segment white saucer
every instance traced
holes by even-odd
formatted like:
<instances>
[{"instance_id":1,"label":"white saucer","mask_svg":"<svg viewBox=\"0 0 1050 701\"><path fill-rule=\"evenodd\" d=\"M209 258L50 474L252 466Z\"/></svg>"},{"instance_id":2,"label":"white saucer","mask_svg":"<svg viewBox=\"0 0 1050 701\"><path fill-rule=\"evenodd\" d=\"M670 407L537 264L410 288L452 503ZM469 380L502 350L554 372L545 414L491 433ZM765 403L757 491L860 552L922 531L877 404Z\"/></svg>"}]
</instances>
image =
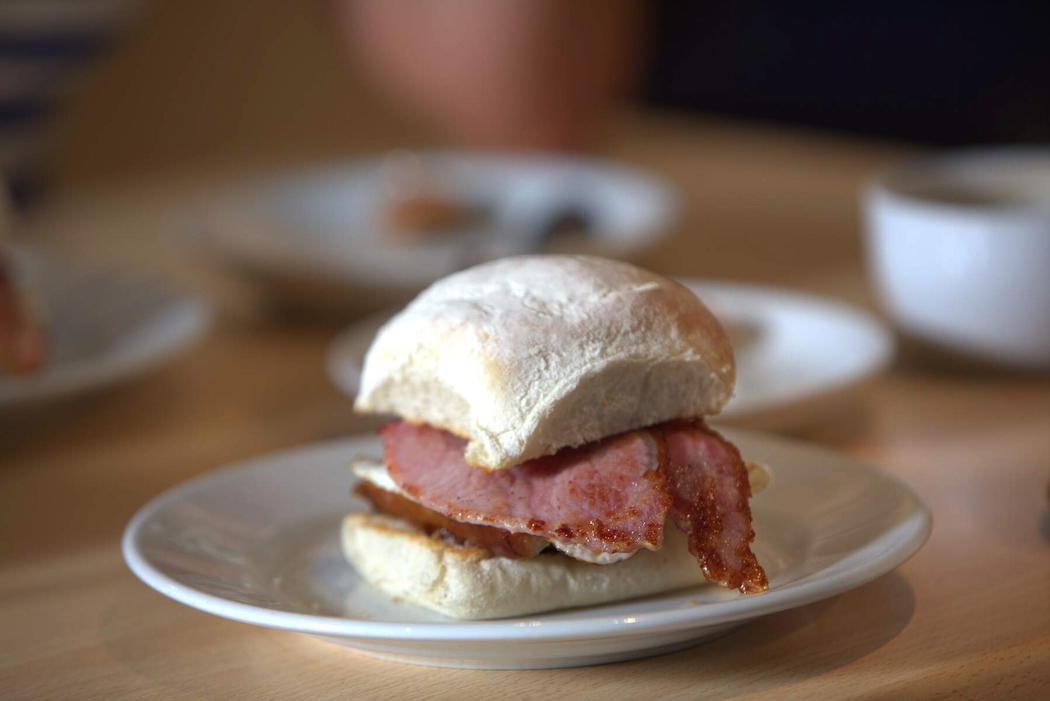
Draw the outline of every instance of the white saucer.
<instances>
[{"instance_id":1,"label":"white saucer","mask_svg":"<svg viewBox=\"0 0 1050 701\"><path fill-rule=\"evenodd\" d=\"M131 278L114 272L97 270L66 261L59 261L18 249L15 258L17 267L33 280L46 312L46 321L51 346L49 360L40 371L28 376L0 376L0 411L13 411L28 406L90 392L132 378L170 359L201 337L209 325L210 313L202 300L194 296L174 291L152 281Z\"/></svg>"},{"instance_id":2,"label":"white saucer","mask_svg":"<svg viewBox=\"0 0 1050 701\"><path fill-rule=\"evenodd\" d=\"M675 187L657 175L613 161L569 156L440 152L419 152L422 161L447 199L477 206L489 213L483 220L410 244L386 232L382 219L390 204L385 195L381 156L344 163L285 172L220 189L184 208L195 214L175 235L177 243L274 293L283 300L314 307L360 312L402 303L434 280L484 260L549 248L614 257L630 257L663 237L679 213ZM553 217L570 212L585 214L590 223L587 235L549 241L538 235Z\"/></svg>"},{"instance_id":3,"label":"white saucer","mask_svg":"<svg viewBox=\"0 0 1050 701\"><path fill-rule=\"evenodd\" d=\"M348 494L354 482L346 463L356 454L382 454L378 438L350 438L268 455L196 478L155 498L134 516L123 535L123 554L132 571L155 590L188 605L233 620L312 634L379 658L435 666L500 669L578 666L642 657L679 649L713 637L756 617L813 602L855 588L897 567L920 548L931 530L931 514L918 496L902 483L872 468L826 450L757 433L727 431L745 456L771 464L774 476L769 487L752 501L757 536L755 551L770 577L771 589L751 597L709 585L621 603L494 621L470 622L451 620L404 603L394 603L360 580L339 552L338 527L346 512L365 508L361 500Z\"/></svg>"},{"instance_id":4,"label":"white saucer","mask_svg":"<svg viewBox=\"0 0 1050 701\"><path fill-rule=\"evenodd\" d=\"M820 412L823 400L840 394L887 367L894 355L893 333L868 313L839 301L782 289L721 281L680 279L704 301L728 328L737 358L737 382L735 395L718 420L767 428L802 424ZM329 347L326 361L327 373L334 384L350 397L356 396L363 357L378 328L393 314L389 311L367 317L341 332Z\"/></svg>"}]
</instances>

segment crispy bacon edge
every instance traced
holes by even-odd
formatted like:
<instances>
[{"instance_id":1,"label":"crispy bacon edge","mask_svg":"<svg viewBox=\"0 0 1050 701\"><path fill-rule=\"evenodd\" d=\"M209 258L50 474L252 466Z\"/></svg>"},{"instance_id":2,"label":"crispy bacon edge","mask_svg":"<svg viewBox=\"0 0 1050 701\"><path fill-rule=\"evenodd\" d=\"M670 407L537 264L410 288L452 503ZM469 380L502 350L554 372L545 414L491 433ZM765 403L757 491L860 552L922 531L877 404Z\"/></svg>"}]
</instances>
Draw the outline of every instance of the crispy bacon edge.
<instances>
[{"instance_id":1,"label":"crispy bacon edge","mask_svg":"<svg viewBox=\"0 0 1050 701\"><path fill-rule=\"evenodd\" d=\"M670 514L677 527L688 535L688 549L697 560L708 580L730 589L735 589L747 594L768 591L768 578L750 546L756 540L749 500L752 495L748 472L739 450L719 433L709 428L702 419L687 422L672 422L655 428L665 445L661 453L660 470L663 476L665 489L672 499ZM671 464L665 433L672 430L697 430L719 443L730 459L730 475L718 476L716 466L691 467L700 478L700 491L692 498L682 492L679 481L673 473L677 466ZM724 509L717 496L719 477L731 479L736 499L729 510ZM728 519L735 512L743 517L745 531L734 538L727 538ZM733 558L737 561L736 567L729 563Z\"/></svg>"}]
</instances>

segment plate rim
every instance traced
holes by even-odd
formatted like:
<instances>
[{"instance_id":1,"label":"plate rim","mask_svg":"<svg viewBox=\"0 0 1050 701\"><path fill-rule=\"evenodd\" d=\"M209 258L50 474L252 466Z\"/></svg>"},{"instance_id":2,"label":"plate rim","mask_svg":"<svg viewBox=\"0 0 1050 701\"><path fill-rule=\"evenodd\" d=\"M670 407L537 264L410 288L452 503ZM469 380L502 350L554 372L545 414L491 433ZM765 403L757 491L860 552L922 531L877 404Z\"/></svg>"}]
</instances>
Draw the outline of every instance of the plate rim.
<instances>
[{"instance_id":1,"label":"plate rim","mask_svg":"<svg viewBox=\"0 0 1050 701\"><path fill-rule=\"evenodd\" d=\"M214 311L204 296L166 284L154 282L146 278L129 276L119 271L112 271L114 275L143 284L148 284L171 295L163 310L135 328L140 329L155 323L162 317L169 317L166 326L176 330L165 344L151 348L151 352L124 354L105 353L57 365L47 365L28 378L0 377L0 411L73 397L115 385L143 374L172 360L206 335L214 321ZM31 261L70 266L87 271L95 269L64 257L54 256L33 249L14 247L16 254ZM40 291L46 308L46 288Z\"/></svg>"},{"instance_id":2,"label":"plate rim","mask_svg":"<svg viewBox=\"0 0 1050 701\"><path fill-rule=\"evenodd\" d=\"M892 364L897 348L895 337L890 327L867 309L843 299L791 288L722 278L707 278L687 276L673 278L691 288L708 286L717 287L737 293L758 293L768 297L823 309L851 317L871 335L875 343L872 349L871 358L864 369L838 381L825 384L819 390L778 400L768 400L735 411L730 404L718 419L736 420L776 411L795 404L817 400L859 385L884 371Z\"/></svg>"},{"instance_id":3,"label":"plate rim","mask_svg":"<svg viewBox=\"0 0 1050 701\"><path fill-rule=\"evenodd\" d=\"M852 468L863 470L906 494L913 508L894 528L907 527L906 535L899 543L869 560L828 577L790 587L703 606L640 613L627 621L597 615L593 618L534 622L529 615L493 620L407 623L365 620L282 611L231 600L181 584L153 566L137 546L138 536L153 515L185 495L205 487L209 482L230 479L235 473L251 471L258 463L302 459L303 453L325 453L372 438L361 434L316 442L258 455L197 476L165 490L141 507L127 524L121 539L121 551L129 569L147 585L181 604L221 617L271 628L352 639L456 641L504 641L537 642L621 637L663 632L747 620L816 602L855 589L901 566L923 546L932 531L933 515L919 494L899 478L856 459L816 444L755 431L727 429L726 434L770 440L790 450L813 451L850 462Z\"/></svg>"},{"instance_id":4,"label":"plate rim","mask_svg":"<svg viewBox=\"0 0 1050 701\"><path fill-rule=\"evenodd\" d=\"M609 244L618 256L628 256L651 247L668 236L674 225L681 220L684 208L682 190L674 179L656 169L610 156L581 154L531 153L509 149L471 149L423 148L412 151L436 167L480 169L547 169L558 174L567 170L576 170L632 182L635 190L644 191L657 206L658 213L648 222L635 229L635 239L627 243ZM272 169L221 184L208 193L195 199L190 209L196 212L194 222L206 222L200 231L192 234L184 229L171 237L178 244L185 244L186 251L223 264L267 275L282 275L291 272L257 259L246 262L241 252L233 251L227 244L217 243L222 237L215 233L215 210L227 207L235 208L263 196L277 188L296 188L305 182L314 183L338 178L367 176L375 173L389 151L377 151L342 159L326 158L311 160L293 167ZM291 271L292 278L309 278L335 285L343 285L364 280L368 286L381 290L421 289L434 281L423 276L410 282L389 280L387 276L367 276L369 269L359 267L348 277L348 268L319 265Z\"/></svg>"}]
</instances>

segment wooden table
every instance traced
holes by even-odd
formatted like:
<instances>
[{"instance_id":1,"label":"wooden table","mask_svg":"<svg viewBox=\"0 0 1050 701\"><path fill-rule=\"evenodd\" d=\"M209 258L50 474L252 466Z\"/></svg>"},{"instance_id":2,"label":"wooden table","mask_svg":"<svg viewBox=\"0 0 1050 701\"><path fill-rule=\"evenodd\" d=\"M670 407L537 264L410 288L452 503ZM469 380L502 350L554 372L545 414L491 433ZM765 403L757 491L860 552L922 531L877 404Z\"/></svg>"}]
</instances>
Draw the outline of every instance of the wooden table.
<instances>
[{"instance_id":1,"label":"wooden table","mask_svg":"<svg viewBox=\"0 0 1050 701\"><path fill-rule=\"evenodd\" d=\"M218 619L168 600L134 579L120 558L117 536L136 508L169 485L229 461L290 445L344 434L362 426L322 373L323 352L336 327L282 324L243 315L223 318L206 342L171 365L137 382L5 429L0 436L0 512L4 536L0 550L0 695L6 698L280 698L461 697L689 698L879 696L930 698L1046 698L1050 691L1050 381L1044 376L936 369L910 356L859 392L830 419L797 432L880 466L912 484L929 503L935 516L933 536L922 551L896 572L835 599L760 619L709 645L657 658L600 667L534 672L476 672L418 668L375 661L309 638ZM614 152L668 172L683 184L690 206L685 225L648 262L664 270L769 280L869 302L860 263L854 195L862 175L894 152L876 145L642 115L620 121ZM69 197L42 218L42 244L75 250L84 243L69 232L97 226L91 250L147 258L149 245L133 246L112 222L138 231L154 206L146 195L122 193L109 199Z\"/></svg>"},{"instance_id":2,"label":"wooden table","mask_svg":"<svg viewBox=\"0 0 1050 701\"><path fill-rule=\"evenodd\" d=\"M35 218L38 245L159 274L168 272L216 293L225 311L205 342L164 369L118 389L0 427L0 697L45 699L628 698L1050 698L1050 378L952 369L907 352L889 373L861 389L824 421L795 432L882 467L913 485L934 510L934 532L924 549L897 571L840 597L757 620L711 644L657 658L598 667L532 672L476 672L413 667L375 661L311 638L219 619L168 600L136 580L122 563L117 538L135 509L165 488L229 461L366 428L324 376L321 359L337 326L282 325L255 313L251 295L171 259L150 233L163 224L161 201L215 173L90 189L91 172L66 167L70 187ZM688 207L682 227L644 261L663 272L755 280L815 291L874 306L863 270L856 195L864 176L907 151L883 144L669 116L629 113L610 126L610 154L655 168L680 182ZM79 127L100 159L142 119L96 108L123 128ZM362 144L312 145L305 155L352 153L356 147L386 145L376 129L363 129ZM130 76L162 42L155 38L122 68ZM137 138L152 138L147 119Z\"/></svg>"}]
</instances>

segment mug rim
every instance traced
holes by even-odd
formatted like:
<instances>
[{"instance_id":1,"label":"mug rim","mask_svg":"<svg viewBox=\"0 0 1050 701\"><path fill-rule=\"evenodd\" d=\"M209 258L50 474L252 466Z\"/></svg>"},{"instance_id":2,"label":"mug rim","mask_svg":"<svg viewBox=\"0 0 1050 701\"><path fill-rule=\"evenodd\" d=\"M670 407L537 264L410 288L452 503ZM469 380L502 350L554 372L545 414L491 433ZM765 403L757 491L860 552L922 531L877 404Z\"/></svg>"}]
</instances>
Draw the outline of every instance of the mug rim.
<instances>
[{"instance_id":1,"label":"mug rim","mask_svg":"<svg viewBox=\"0 0 1050 701\"><path fill-rule=\"evenodd\" d=\"M1050 185L1044 194L1037 191L1034 196L999 202L952 202L925 196L912 190L924 184L951 184L953 175L979 173L978 168L997 162L1015 165L1022 163L1045 164L1050 184L1050 146L1025 145L966 148L916 156L886 167L871 176L863 191L869 206L885 205L902 206L915 210L923 210L937 214L1001 218L1005 216L1027 215L1050 217ZM914 178L914 183L905 182Z\"/></svg>"}]
</instances>

